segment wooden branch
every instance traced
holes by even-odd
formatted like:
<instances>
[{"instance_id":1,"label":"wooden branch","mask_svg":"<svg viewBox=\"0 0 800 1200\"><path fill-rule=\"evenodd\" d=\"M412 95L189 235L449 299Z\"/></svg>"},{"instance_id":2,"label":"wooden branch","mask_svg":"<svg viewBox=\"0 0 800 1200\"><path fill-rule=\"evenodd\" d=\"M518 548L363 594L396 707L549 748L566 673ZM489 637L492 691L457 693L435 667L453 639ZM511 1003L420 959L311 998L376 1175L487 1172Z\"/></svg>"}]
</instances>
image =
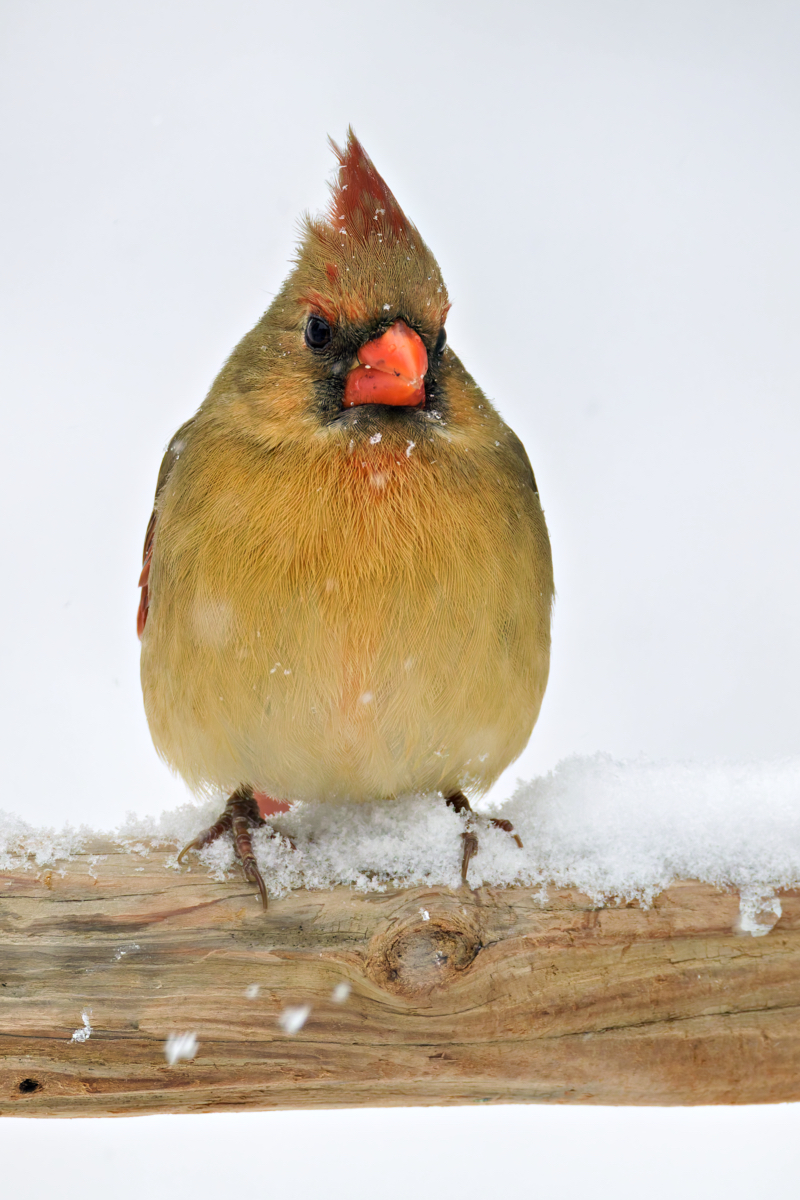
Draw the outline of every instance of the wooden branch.
<instances>
[{"instance_id":1,"label":"wooden branch","mask_svg":"<svg viewBox=\"0 0 800 1200\"><path fill-rule=\"evenodd\" d=\"M577 892L555 890L544 905L529 888L413 889L376 894L297 891L261 910L253 889L241 882L215 883L203 869L169 870L163 849L134 853L100 842L60 868L0 874L0 1114L78 1116L247 1109L524 1102L657 1105L774 1102L800 1099L800 892L783 893L781 919L765 938L737 934L738 897L692 881L674 885L644 911L637 905L599 908ZM168 1065L164 1045L170 1033L195 1033L199 1045L194 1059ZM278 1023L285 1009L308 1005L311 1013L293 1036ZM333 1000L334 989L343 982L351 988L344 1003Z\"/></svg>"}]
</instances>

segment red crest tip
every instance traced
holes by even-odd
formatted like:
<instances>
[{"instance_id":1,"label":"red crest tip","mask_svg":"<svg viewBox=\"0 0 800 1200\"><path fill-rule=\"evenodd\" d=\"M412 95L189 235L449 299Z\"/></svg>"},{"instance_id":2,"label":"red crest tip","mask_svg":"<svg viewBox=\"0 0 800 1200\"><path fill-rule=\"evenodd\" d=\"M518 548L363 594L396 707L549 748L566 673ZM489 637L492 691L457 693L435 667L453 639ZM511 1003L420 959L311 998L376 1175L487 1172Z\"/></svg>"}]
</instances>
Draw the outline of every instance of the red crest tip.
<instances>
[{"instance_id":1,"label":"red crest tip","mask_svg":"<svg viewBox=\"0 0 800 1200\"><path fill-rule=\"evenodd\" d=\"M377 171L351 127L348 132L344 151L330 138L329 143L339 161L338 181L332 186L332 200L330 210L330 223L334 229L347 235L364 238L375 232L384 237L407 238L417 233L414 226L409 222L386 183Z\"/></svg>"}]
</instances>

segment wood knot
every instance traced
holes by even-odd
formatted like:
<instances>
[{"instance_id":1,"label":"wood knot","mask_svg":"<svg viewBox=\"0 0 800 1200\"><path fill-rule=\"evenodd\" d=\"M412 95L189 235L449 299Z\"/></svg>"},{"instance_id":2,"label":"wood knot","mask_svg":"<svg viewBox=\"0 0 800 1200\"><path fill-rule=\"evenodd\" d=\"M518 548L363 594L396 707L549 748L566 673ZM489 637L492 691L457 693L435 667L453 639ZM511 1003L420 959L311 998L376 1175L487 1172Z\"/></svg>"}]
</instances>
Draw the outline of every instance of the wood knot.
<instances>
[{"instance_id":1,"label":"wood knot","mask_svg":"<svg viewBox=\"0 0 800 1200\"><path fill-rule=\"evenodd\" d=\"M421 917L414 917L392 927L372 939L366 962L366 973L384 989L404 994L414 994L450 983L471 965L481 948L480 936L468 919L463 920L452 913L438 915L431 913Z\"/></svg>"}]
</instances>

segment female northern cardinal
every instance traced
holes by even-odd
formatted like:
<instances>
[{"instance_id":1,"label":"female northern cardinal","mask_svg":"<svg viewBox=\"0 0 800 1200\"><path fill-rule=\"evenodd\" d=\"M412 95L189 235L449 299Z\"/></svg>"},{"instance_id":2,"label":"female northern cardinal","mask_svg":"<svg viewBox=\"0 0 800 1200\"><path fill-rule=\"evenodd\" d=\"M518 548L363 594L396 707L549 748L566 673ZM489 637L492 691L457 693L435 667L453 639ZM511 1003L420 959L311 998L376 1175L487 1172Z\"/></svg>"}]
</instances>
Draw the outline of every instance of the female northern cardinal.
<instances>
[{"instance_id":1,"label":"female northern cardinal","mask_svg":"<svg viewBox=\"0 0 800 1200\"><path fill-rule=\"evenodd\" d=\"M290 799L386 799L410 792L440 792L457 809L470 808L465 794L482 794L526 745L537 718L548 678L553 581L549 540L533 473L524 449L446 344L447 294L437 263L350 130L344 152L332 143L340 165L327 219L307 219L295 267L265 315L235 348L199 410L173 437L161 467L145 545L138 624L142 645L141 674L147 718L157 751L196 789L222 788L233 793L219 821L187 847L197 849L230 828L248 879L267 895L251 849L250 829L261 822L258 793ZM464 834L463 876L478 841Z\"/></svg>"}]
</instances>

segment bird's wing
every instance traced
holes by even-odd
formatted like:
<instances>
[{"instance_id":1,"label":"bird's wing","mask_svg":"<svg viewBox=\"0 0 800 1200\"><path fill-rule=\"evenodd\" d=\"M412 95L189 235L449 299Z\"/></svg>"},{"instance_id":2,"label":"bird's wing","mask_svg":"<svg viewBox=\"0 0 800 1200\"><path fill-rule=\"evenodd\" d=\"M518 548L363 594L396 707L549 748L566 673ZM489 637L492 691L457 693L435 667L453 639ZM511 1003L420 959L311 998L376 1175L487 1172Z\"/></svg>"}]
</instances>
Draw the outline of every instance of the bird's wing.
<instances>
[{"instance_id":1,"label":"bird's wing","mask_svg":"<svg viewBox=\"0 0 800 1200\"><path fill-rule=\"evenodd\" d=\"M149 579L157 524L159 499L174 467L186 445L186 439L194 420L193 417L180 428L171 440L163 458L159 472L153 510L149 520L145 536L143 556L143 565L138 584L141 589L140 599L137 616L137 635L141 639L147 620L150 594Z\"/></svg>"}]
</instances>

